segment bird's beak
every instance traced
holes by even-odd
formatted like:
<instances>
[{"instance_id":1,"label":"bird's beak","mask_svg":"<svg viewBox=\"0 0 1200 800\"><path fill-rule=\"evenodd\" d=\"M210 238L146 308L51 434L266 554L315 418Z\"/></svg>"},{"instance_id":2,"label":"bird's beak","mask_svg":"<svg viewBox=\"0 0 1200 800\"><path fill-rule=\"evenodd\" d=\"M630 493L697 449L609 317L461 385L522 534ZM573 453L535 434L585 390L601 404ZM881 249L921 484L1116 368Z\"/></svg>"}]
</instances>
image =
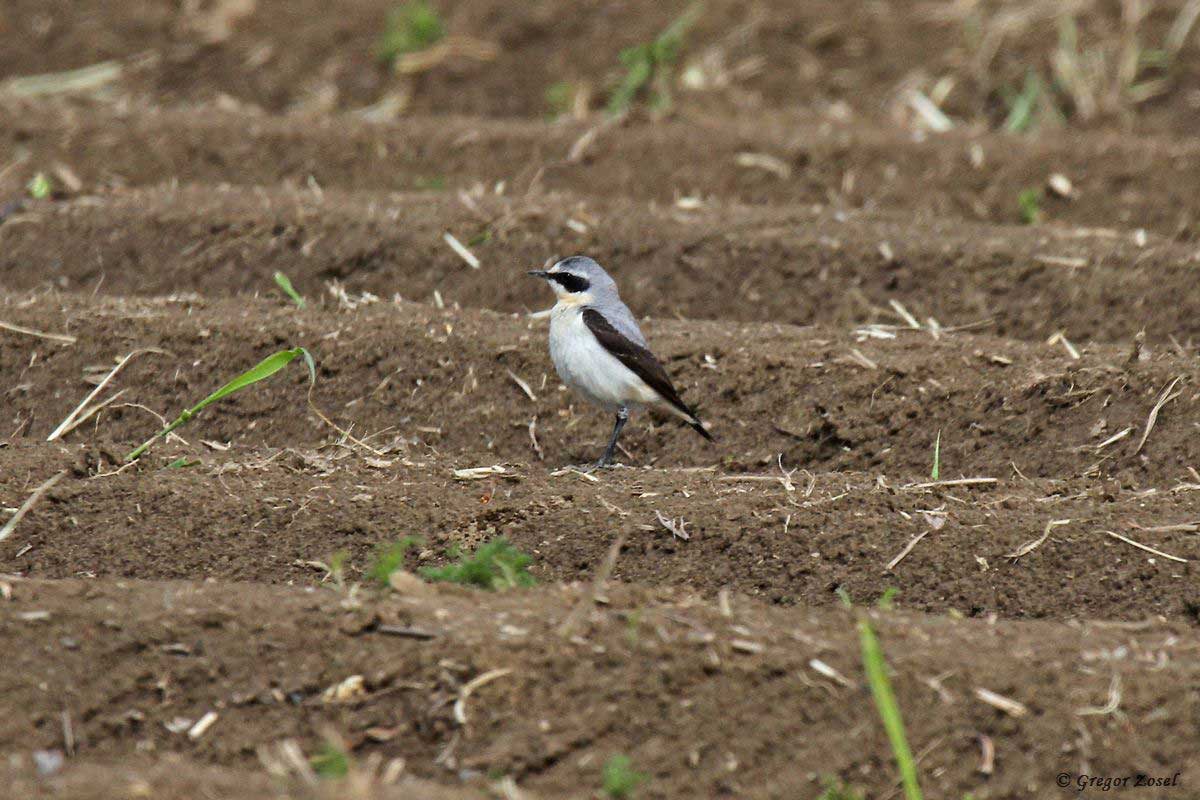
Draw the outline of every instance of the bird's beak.
<instances>
[{"instance_id":1,"label":"bird's beak","mask_svg":"<svg viewBox=\"0 0 1200 800\"><path fill-rule=\"evenodd\" d=\"M530 270L526 273L531 276L544 279L548 277L548 272L545 270Z\"/></svg>"}]
</instances>

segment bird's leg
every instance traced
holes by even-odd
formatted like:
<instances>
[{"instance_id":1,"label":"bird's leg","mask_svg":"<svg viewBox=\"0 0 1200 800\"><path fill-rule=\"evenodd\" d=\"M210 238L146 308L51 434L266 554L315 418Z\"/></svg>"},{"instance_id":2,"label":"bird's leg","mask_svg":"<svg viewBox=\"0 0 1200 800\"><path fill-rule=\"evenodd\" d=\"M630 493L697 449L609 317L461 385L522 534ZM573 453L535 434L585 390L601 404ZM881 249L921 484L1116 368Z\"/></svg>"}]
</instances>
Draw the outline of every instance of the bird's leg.
<instances>
[{"instance_id":1,"label":"bird's leg","mask_svg":"<svg viewBox=\"0 0 1200 800\"><path fill-rule=\"evenodd\" d=\"M629 413L627 408L623 406L617 411L613 431L609 442L599 461L595 465L596 468L603 468L610 465L615 452L618 439L621 432L628 419Z\"/></svg>"}]
</instances>

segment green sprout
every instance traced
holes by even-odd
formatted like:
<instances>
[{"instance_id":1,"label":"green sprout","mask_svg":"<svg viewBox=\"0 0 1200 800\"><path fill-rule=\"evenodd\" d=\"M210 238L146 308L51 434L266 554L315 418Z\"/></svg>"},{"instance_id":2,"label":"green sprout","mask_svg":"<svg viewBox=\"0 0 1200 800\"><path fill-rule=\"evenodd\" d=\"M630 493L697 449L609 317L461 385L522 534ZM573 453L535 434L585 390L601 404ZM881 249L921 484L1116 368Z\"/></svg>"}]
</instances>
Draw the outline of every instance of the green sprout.
<instances>
[{"instance_id":1,"label":"green sprout","mask_svg":"<svg viewBox=\"0 0 1200 800\"><path fill-rule=\"evenodd\" d=\"M157 440L165 436L186 423L207 406L225 397L275 374L297 358L302 356L308 368L311 387L316 381L315 365L310 353L303 346L291 349L278 352L266 358L253 367L227 383L194 406L184 411L172 422L126 456L125 461L130 462L136 460Z\"/></svg>"},{"instance_id":2,"label":"green sprout","mask_svg":"<svg viewBox=\"0 0 1200 800\"><path fill-rule=\"evenodd\" d=\"M571 110L575 95L575 87L567 81L559 81L546 88L544 96L549 110L550 119L554 119L566 115Z\"/></svg>"},{"instance_id":3,"label":"green sprout","mask_svg":"<svg viewBox=\"0 0 1200 800\"><path fill-rule=\"evenodd\" d=\"M421 51L433 45L445 36L445 27L437 11L424 0L414 0L395 7L389 14L384 32L376 46L376 56L380 62L390 66L399 58L407 54Z\"/></svg>"},{"instance_id":4,"label":"green sprout","mask_svg":"<svg viewBox=\"0 0 1200 800\"><path fill-rule=\"evenodd\" d=\"M866 615L860 613L857 625L865 670L872 693L897 763L906 800L922 800L922 794L917 777L916 765L908 743L899 707L892 689L882 649Z\"/></svg>"},{"instance_id":5,"label":"green sprout","mask_svg":"<svg viewBox=\"0 0 1200 800\"><path fill-rule=\"evenodd\" d=\"M441 176L435 176L429 177L419 176L414 179L413 184L415 189L423 191L442 191L446 189L446 179Z\"/></svg>"},{"instance_id":6,"label":"green sprout","mask_svg":"<svg viewBox=\"0 0 1200 800\"><path fill-rule=\"evenodd\" d=\"M323 778L331 779L344 777L349 773L350 761L348 754L343 750L332 743L326 742L320 751L310 759L310 763L315 773Z\"/></svg>"},{"instance_id":7,"label":"green sprout","mask_svg":"<svg viewBox=\"0 0 1200 800\"><path fill-rule=\"evenodd\" d=\"M1042 220L1041 202L1043 195L1042 190L1038 188L1025 188L1018 195L1018 206L1022 223L1028 225L1038 224Z\"/></svg>"},{"instance_id":8,"label":"green sprout","mask_svg":"<svg viewBox=\"0 0 1200 800\"><path fill-rule=\"evenodd\" d=\"M275 271L274 276L275 282L280 288L292 301L299 309L304 309L306 305L306 301L296 290L287 275L280 271Z\"/></svg>"},{"instance_id":9,"label":"green sprout","mask_svg":"<svg viewBox=\"0 0 1200 800\"><path fill-rule=\"evenodd\" d=\"M936 481L940 480L940 449L941 431L939 428L935 441L935 445L933 459L933 464L931 472L931 480Z\"/></svg>"},{"instance_id":10,"label":"green sprout","mask_svg":"<svg viewBox=\"0 0 1200 800\"><path fill-rule=\"evenodd\" d=\"M632 762L628 756L619 754L611 757L603 766L602 779L603 790L606 795L614 800L623 800L632 796L637 787L647 780L648 776L632 769Z\"/></svg>"},{"instance_id":11,"label":"green sprout","mask_svg":"<svg viewBox=\"0 0 1200 800\"><path fill-rule=\"evenodd\" d=\"M346 587L345 577L346 573L346 568L349 558L349 552L345 549L339 549L329 556L327 564L323 565L327 571L327 575L322 578L322 582L327 579L331 579L338 590L343 591Z\"/></svg>"},{"instance_id":12,"label":"green sprout","mask_svg":"<svg viewBox=\"0 0 1200 800\"><path fill-rule=\"evenodd\" d=\"M478 548L473 555L460 555L457 563L439 567L427 567L422 569L420 575L433 582L449 582L476 586L490 590L504 590L535 585L536 581L527 568L532 562L532 558L513 547L502 537L490 541Z\"/></svg>"},{"instance_id":13,"label":"green sprout","mask_svg":"<svg viewBox=\"0 0 1200 800\"><path fill-rule=\"evenodd\" d=\"M885 589L876 603L877 608L884 611L890 611L894 609L894 602L895 598L899 593L899 589L893 586Z\"/></svg>"},{"instance_id":14,"label":"green sprout","mask_svg":"<svg viewBox=\"0 0 1200 800\"><path fill-rule=\"evenodd\" d=\"M407 536L393 543L381 546L377 549L375 558L368 570L368 576L379 583L386 586L392 573L402 568L408 551L414 546L421 543L417 537Z\"/></svg>"},{"instance_id":15,"label":"green sprout","mask_svg":"<svg viewBox=\"0 0 1200 800\"><path fill-rule=\"evenodd\" d=\"M1009 113L1004 124L1004 129L1009 132L1016 133L1022 133L1036 127L1036 116L1043 93L1042 81L1037 72L1031 69L1026 74L1024 88L1018 93L1008 90L1005 99L1009 107Z\"/></svg>"},{"instance_id":16,"label":"green sprout","mask_svg":"<svg viewBox=\"0 0 1200 800\"><path fill-rule=\"evenodd\" d=\"M670 73L683 48L684 37L699 17L703 9L702 4L697 3L692 5L651 42L627 48L620 52L619 59L625 70L625 74L609 99L608 110L615 116L627 112L646 87L651 86L650 106L657 110L668 110L672 103L669 89Z\"/></svg>"},{"instance_id":17,"label":"green sprout","mask_svg":"<svg viewBox=\"0 0 1200 800\"><path fill-rule=\"evenodd\" d=\"M864 800L863 795L855 791L843 783L831 777L826 777L823 781L825 787L822 793L818 796L817 800Z\"/></svg>"},{"instance_id":18,"label":"green sprout","mask_svg":"<svg viewBox=\"0 0 1200 800\"><path fill-rule=\"evenodd\" d=\"M39 200L49 197L52 192L52 183L45 173L39 172L29 181L26 188L32 198Z\"/></svg>"},{"instance_id":19,"label":"green sprout","mask_svg":"<svg viewBox=\"0 0 1200 800\"><path fill-rule=\"evenodd\" d=\"M642 613L641 609L637 609L630 612L627 617L626 622L625 637L628 644L631 648L636 648L638 644L640 636L640 628L642 620Z\"/></svg>"}]
</instances>

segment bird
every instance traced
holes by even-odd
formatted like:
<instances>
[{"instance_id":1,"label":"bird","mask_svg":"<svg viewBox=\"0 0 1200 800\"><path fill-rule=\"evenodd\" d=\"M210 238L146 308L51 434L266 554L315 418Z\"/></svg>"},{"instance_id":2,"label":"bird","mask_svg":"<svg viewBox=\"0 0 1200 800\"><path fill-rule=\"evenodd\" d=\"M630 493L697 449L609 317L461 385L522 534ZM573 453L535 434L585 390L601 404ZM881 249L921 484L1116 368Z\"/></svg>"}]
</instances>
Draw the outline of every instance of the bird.
<instances>
[{"instance_id":1,"label":"bird","mask_svg":"<svg viewBox=\"0 0 1200 800\"><path fill-rule=\"evenodd\" d=\"M663 366L650 350L633 314L620 297L616 283L600 264L590 257L579 255L559 260L548 269L527 271L529 275L546 280L558 299L550 314L549 350L555 369L565 384L586 400L616 415L611 437L601 457L588 471L611 466L618 439L632 411L647 406L658 406L675 415L707 440L714 441L714 437L692 408L682 400Z\"/></svg>"}]
</instances>

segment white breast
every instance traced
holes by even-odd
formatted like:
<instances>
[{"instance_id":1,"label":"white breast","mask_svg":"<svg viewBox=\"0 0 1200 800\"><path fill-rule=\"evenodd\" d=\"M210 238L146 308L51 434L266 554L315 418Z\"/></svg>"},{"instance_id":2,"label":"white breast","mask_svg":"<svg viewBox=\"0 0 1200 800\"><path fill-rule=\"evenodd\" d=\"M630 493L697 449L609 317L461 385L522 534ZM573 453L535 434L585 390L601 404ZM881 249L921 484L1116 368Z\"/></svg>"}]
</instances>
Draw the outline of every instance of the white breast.
<instances>
[{"instance_id":1,"label":"white breast","mask_svg":"<svg viewBox=\"0 0 1200 800\"><path fill-rule=\"evenodd\" d=\"M594 404L614 412L622 406L630 407L660 402L658 395L632 371L602 347L583 321L583 305L558 303L552 311L549 337L551 358L560 377L566 385Z\"/></svg>"}]
</instances>

